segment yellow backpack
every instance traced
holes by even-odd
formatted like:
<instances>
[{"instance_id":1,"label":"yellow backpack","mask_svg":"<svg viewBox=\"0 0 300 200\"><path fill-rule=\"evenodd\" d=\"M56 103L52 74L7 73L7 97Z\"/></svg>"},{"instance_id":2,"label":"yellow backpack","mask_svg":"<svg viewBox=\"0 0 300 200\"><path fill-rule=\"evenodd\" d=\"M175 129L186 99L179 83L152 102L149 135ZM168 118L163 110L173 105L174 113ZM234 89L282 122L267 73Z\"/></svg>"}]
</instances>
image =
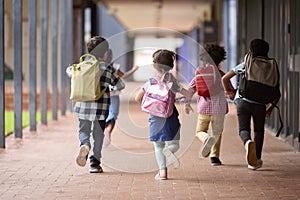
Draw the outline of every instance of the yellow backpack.
<instances>
[{"instance_id":1,"label":"yellow backpack","mask_svg":"<svg viewBox=\"0 0 300 200\"><path fill-rule=\"evenodd\" d=\"M71 75L72 73L71 82L71 86L70 99L74 101L80 102L96 100L100 99L102 95L103 95L107 88L106 86L103 90L101 90L100 83L101 71L100 67L100 63L96 58L96 57L90 54L85 54L80 57L80 62L77 64L73 64L71 68ZM89 57L91 59L84 59L85 57Z\"/></svg>"}]
</instances>

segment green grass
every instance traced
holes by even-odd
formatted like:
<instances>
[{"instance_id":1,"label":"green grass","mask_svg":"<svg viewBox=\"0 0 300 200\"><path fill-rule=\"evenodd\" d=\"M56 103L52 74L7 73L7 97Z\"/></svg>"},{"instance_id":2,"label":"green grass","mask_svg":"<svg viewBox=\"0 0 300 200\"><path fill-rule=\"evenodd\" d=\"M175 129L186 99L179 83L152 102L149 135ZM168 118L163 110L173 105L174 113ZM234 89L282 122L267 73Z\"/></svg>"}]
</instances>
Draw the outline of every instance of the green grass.
<instances>
[{"instance_id":1,"label":"green grass","mask_svg":"<svg viewBox=\"0 0 300 200\"><path fill-rule=\"evenodd\" d=\"M12 111L5 111L5 134L6 136L12 134L14 131L14 112ZM29 112L23 112L22 115L22 127L24 128L28 126L29 126L30 122L29 116ZM37 122L38 124L41 120L41 116L40 112L37 112L36 117ZM52 113L50 112L47 113L47 117L49 120L52 116Z\"/></svg>"}]
</instances>

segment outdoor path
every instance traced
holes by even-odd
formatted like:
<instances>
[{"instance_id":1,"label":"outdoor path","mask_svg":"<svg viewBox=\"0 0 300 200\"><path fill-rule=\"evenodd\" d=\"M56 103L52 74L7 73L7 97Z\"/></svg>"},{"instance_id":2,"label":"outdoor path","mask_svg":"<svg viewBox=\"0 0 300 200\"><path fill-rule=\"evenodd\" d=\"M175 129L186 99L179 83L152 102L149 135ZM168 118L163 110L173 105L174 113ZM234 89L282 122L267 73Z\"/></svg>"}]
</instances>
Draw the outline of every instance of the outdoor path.
<instances>
[{"instance_id":1,"label":"outdoor path","mask_svg":"<svg viewBox=\"0 0 300 200\"><path fill-rule=\"evenodd\" d=\"M121 95L121 113L112 137L112 143L109 147L102 149L104 174L90 174L88 164L84 167L77 166L75 160L79 147L77 132L77 121L72 113L59 117L59 121L49 121L47 126L38 125L38 132L33 133L25 129L23 140L17 142L13 135L6 138L6 149L0 153L0 200L21 199L41 199L46 200L51 199L99 199L108 200L115 199L119 200L136 199L169 199L173 200L182 199L208 200L221 199L248 199L293 200L300 199L300 154L293 149L290 145L268 133L266 134L263 155L264 166L256 171L248 170L245 158L245 151L237 132L237 120L235 107L230 104L230 111L225 120L225 128L222 139L221 156L222 166L211 166L209 159L199 158L198 154L202 143L193 138L196 124L196 112L189 115L181 113L180 118L182 123L181 136L181 148L177 154L180 159L181 164L179 169L168 168L169 180L163 181L154 180L157 168L153 152L153 146L148 140L147 115L141 112L139 107L132 100L140 84L128 82L125 90ZM180 103L178 107L181 112L182 105Z\"/></svg>"}]
</instances>

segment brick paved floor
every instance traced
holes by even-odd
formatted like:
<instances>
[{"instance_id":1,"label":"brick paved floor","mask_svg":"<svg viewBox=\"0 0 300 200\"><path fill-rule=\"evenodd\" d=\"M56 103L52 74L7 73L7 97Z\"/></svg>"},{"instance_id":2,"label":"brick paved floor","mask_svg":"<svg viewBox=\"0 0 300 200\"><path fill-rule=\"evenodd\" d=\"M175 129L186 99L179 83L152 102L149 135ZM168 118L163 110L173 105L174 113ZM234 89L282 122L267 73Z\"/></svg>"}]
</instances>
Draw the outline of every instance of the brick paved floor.
<instances>
[{"instance_id":1,"label":"brick paved floor","mask_svg":"<svg viewBox=\"0 0 300 200\"><path fill-rule=\"evenodd\" d=\"M291 200L300 199L300 154L283 141L269 134L266 134L263 155L264 166L256 171L248 170L245 160L245 151L237 134L237 120L234 106L230 106L230 113L226 116L225 127L222 140L221 159L224 165L212 167L209 160L197 157L201 143L193 137L196 123L196 114L189 115L181 114L182 129L181 149L177 154L180 159L181 165L179 169L169 168L169 180L163 181L154 181L154 176L157 170L152 145L147 138L147 115L140 112L138 106L127 102L132 98L137 86L128 83L125 92L121 97L123 102L121 106L121 113L112 137L112 144L107 148L103 149L103 163L104 174L89 174L88 165L84 167L78 167L75 163L75 158L78 151L77 122L72 113L59 118L59 121L49 121L48 126L38 126L37 133L31 133L24 129L24 137L22 141L16 141L12 135L6 138L6 149L0 153L0 200L19 199L101 199L105 200L116 199L180 199L184 200L189 199L285 199Z\"/></svg>"}]
</instances>

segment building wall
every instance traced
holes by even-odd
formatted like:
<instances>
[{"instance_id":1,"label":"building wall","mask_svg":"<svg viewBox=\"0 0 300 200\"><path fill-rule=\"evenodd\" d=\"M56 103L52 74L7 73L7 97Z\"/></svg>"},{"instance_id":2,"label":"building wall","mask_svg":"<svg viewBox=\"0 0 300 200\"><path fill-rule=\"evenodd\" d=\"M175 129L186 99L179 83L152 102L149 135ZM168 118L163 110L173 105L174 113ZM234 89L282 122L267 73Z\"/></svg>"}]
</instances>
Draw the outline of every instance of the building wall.
<instances>
[{"instance_id":1,"label":"building wall","mask_svg":"<svg viewBox=\"0 0 300 200\"><path fill-rule=\"evenodd\" d=\"M128 36L125 27L113 16L109 14L106 7L102 5L98 5L100 6L97 6L97 21L96 19L97 34L102 36L106 38L109 42L111 48L113 52L113 61L116 63L120 64L120 68L123 72L128 71L131 66L127 66L127 53L133 48L128 41Z\"/></svg>"},{"instance_id":2,"label":"building wall","mask_svg":"<svg viewBox=\"0 0 300 200\"><path fill-rule=\"evenodd\" d=\"M61 78L61 73L67 67L62 65L62 59L66 60L66 64L73 64L69 62L68 53L64 54L64 58L62 58L61 52L61 37L62 29L60 31L62 19L66 19L66 15L60 16L60 1L57 1L57 14L58 18L57 27L57 32L53 34L52 23L52 16L53 1L47 1L47 58L42 58L41 55L41 9L41 0L37 0L36 4L36 70L37 86L36 90L38 94L38 98L40 98L41 89L41 85L43 81L47 80L47 91L50 95L54 89L52 87L52 73L53 69L52 62L52 43L54 34L57 34L57 49L55 50L57 55L57 78L58 92L60 93ZM29 52L30 48L29 41L29 0L22 0L22 68L23 78L22 85L24 94L23 98L24 110L28 108L29 101L28 96L30 84L30 80ZM4 3L5 8L4 15L4 30L5 44L4 42L5 50L5 62L14 72L14 11L13 13L14 6L14 1L10 0L5 0ZM6 108L12 109L14 102L7 99L14 99L9 96L14 95L13 89L14 85L14 80L5 80L5 87L8 92L6 101ZM47 59L47 78L41 76L41 65L42 59ZM48 94L48 107L49 109L51 106L51 96ZM73 33L73 31L69 30L67 25L64 33ZM68 52L68 48L63 51Z\"/></svg>"}]
</instances>

